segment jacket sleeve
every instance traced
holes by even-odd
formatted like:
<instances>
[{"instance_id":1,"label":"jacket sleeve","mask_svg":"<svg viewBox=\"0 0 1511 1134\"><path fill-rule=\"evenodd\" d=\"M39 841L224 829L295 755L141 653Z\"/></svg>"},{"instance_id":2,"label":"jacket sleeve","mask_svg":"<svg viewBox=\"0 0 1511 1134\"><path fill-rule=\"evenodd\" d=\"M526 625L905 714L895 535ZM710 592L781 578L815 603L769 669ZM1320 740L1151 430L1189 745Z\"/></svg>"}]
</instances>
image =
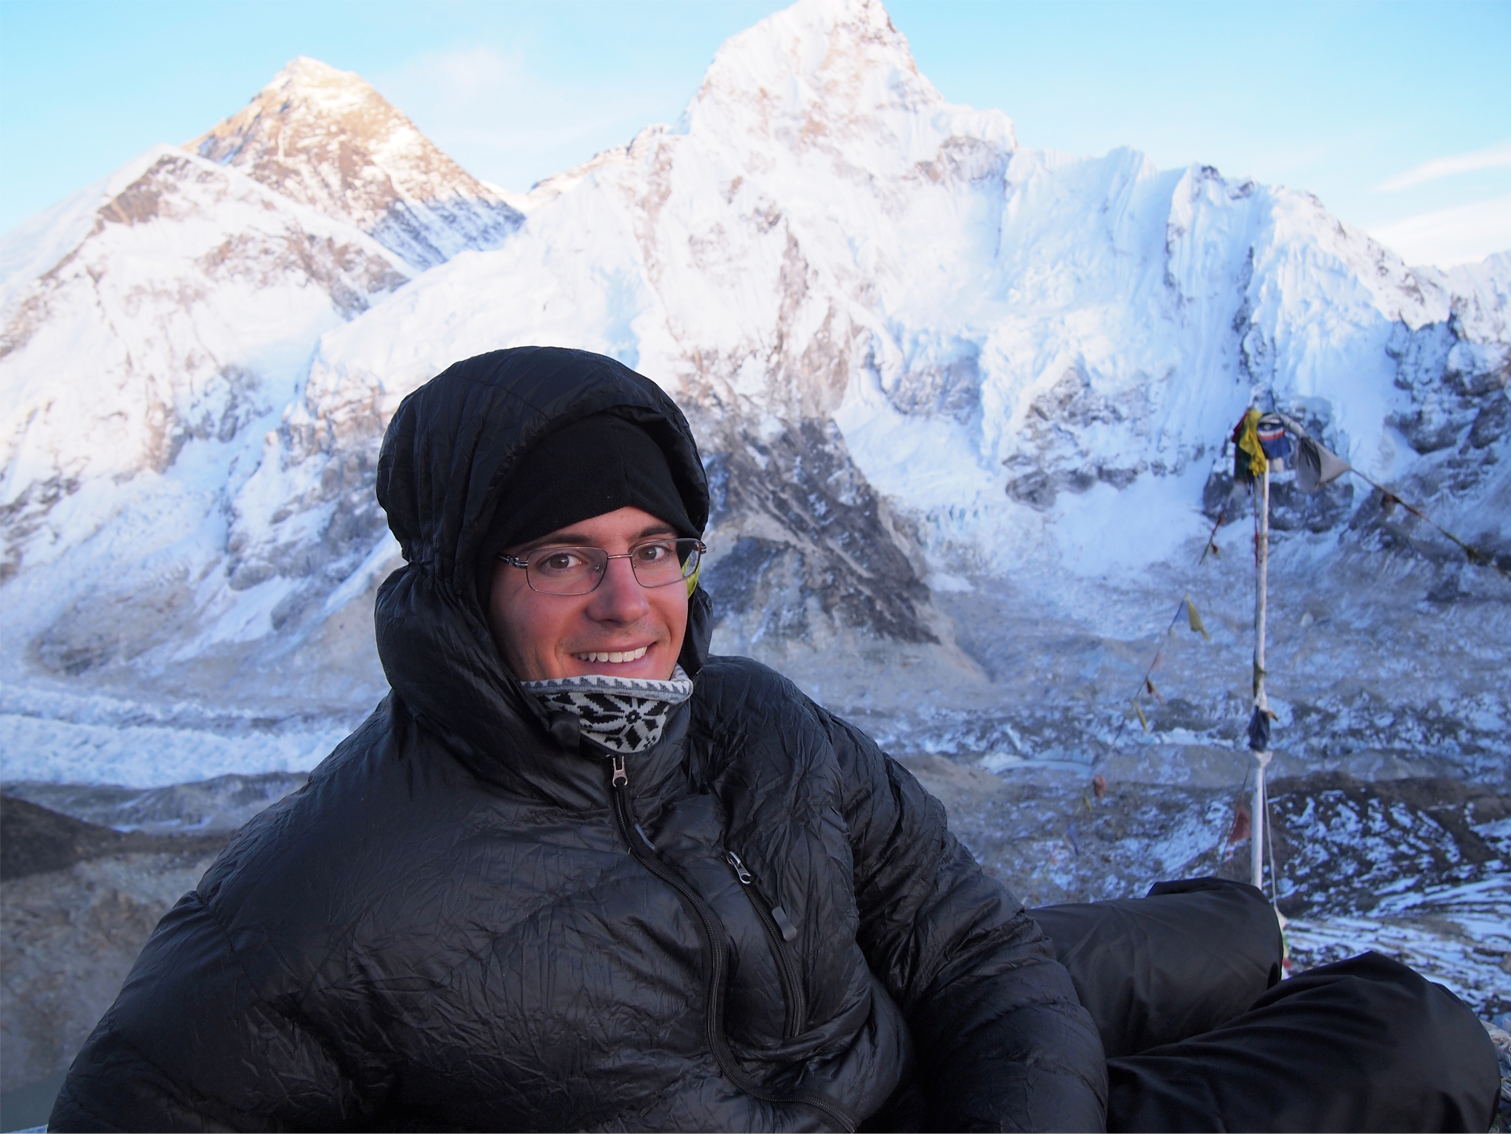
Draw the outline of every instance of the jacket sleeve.
<instances>
[{"instance_id":1,"label":"jacket sleeve","mask_svg":"<svg viewBox=\"0 0 1511 1134\"><path fill-rule=\"evenodd\" d=\"M1005 887L987 875L948 830L943 806L863 733L825 713L842 771L842 809L850 831L860 923L858 939L871 968L904 1011L915 1041L921 1077L936 1130L1101 1130L1105 1126L1106 1066L1098 1032L1047 938Z\"/></svg>"},{"instance_id":2,"label":"jacket sleeve","mask_svg":"<svg viewBox=\"0 0 1511 1134\"><path fill-rule=\"evenodd\" d=\"M363 1122L361 1100L384 1097L378 1084L362 1083L306 1023L293 996L270 1000L247 971L226 928L196 891L189 893L163 918L136 962L117 999L74 1060L49 1121L50 1131L346 1129Z\"/></svg>"}]
</instances>

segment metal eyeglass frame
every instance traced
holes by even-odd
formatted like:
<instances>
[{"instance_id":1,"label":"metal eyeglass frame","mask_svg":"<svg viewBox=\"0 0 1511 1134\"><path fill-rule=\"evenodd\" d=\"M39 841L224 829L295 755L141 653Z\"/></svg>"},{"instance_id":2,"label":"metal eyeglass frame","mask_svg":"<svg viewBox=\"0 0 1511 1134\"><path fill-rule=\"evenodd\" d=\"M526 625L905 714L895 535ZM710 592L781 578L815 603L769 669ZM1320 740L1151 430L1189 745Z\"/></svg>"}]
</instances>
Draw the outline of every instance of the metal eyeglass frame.
<instances>
[{"instance_id":1,"label":"metal eyeglass frame","mask_svg":"<svg viewBox=\"0 0 1511 1134\"><path fill-rule=\"evenodd\" d=\"M702 540L680 537L672 540L649 539L633 545L627 553L609 554L601 548L585 545L547 545L532 550L528 554L533 557L543 552L582 551L600 553L604 556L602 568L598 570L596 582L588 590L567 592L543 590L535 586L529 568L529 560L501 552L495 557L510 566L526 570L527 586L538 593L569 597L592 593L598 589L606 576L609 561L616 559L629 559L632 573L638 585L646 589L654 589L686 581L696 573L707 550ZM694 545L695 553L682 562L683 572L678 577L659 583L644 583L636 570L632 557L640 547L668 541L674 545L690 542ZM693 567L687 569L689 562Z\"/></svg>"}]
</instances>

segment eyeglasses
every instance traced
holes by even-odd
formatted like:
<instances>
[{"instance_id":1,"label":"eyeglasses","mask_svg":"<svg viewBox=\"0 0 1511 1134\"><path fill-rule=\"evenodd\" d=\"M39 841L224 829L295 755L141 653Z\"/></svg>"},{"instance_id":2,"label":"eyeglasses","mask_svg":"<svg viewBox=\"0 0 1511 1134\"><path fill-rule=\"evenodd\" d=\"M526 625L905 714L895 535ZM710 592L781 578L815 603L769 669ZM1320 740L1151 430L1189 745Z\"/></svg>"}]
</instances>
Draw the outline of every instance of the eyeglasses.
<instances>
[{"instance_id":1,"label":"eyeglasses","mask_svg":"<svg viewBox=\"0 0 1511 1134\"><path fill-rule=\"evenodd\" d=\"M539 547L522 558L500 553L498 559L512 566L526 570L526 582L534 591L559 595L578 595L593 592L603 580L610 559L629 559L634 576L642 587L651 588L665 586L691 578L697 570L705 545L697 539L654 539L636 544L625 554L611 555L601 548L580 546Z\"/></svg>"}]
</instances>

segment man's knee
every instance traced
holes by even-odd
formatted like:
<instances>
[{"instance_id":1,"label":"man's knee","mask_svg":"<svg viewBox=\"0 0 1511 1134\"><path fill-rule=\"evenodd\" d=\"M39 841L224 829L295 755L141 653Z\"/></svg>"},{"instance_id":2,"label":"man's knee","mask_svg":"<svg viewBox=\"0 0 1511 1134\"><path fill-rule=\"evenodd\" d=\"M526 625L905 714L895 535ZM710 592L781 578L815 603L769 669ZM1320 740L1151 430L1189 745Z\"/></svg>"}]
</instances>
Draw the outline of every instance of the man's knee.
<instances>
[{"instance_id":1,"label":"man's knee","mask_svg":"<svg viewBox=\"0 0 1511 1134\"><path fill-rule=\"evenodd\" d=\"M1219 949L1242 960L1240 964L1258 997L1262 990L1257 987L1261 980L1265 989L1273 987L1282 979L1284 944L1276 911L1262 891L1252 885L1225 878L1204 877L1154 883L1146 896L1145 901L1158 900L1174 903L1188 932L1199 933L1211 949Z\"/></svg>"},{"instance_id":2,"label":"man's knee","mask_svg":"<svg viewBox=\"0 0 1511 1134\"><path fill-rule=\"evenodd\" d=\"M1281 955L1280 929L1270 906L1255 888L1217 878L1157 883L1146 898L1043 908L1029 911L1055 944L1057 958L1067 967L1083 1004L1097 1022L1108 1057L1130 1054L1200 1034L1239 1015L1280 978Z\"/></svg>"},{"instance_id":3,"label":"man's knee","mask_svg":"<svg viewBox=\"0 0 1511 1134\"><path fill-rule=\"evenodd\" d=\"M1436 1064L1445 1070L1467 1064L1484 1063L1487 1075L1494 1060L1493 1047L1472 1011L1444 987L1429 980L1402 963L1375 952L1366 952L1353 958L1307 970L1267 991L1252 1007L1258 1013L1277 1006L1300 1007L1304 1001L1305 1010L1353 1032L1384 1037L1403 1060L1424 1067Z\"/></svg>"},{"instance_id":4,"label":"man's knee","mask_svg":"<svg viewBox=\"0 0 1511 1134\"><path fill-rule=\"evenodd\" d=\"M1304 972L1266 992L1252 1007L1255 1019L1283 1014L1290 1028L1310 1031L1354 1066L1345 1073L1363 1077L1380 1099L1417 1113L1413 1124L1424 1130L1485 1129L1493 1117L1499 1086L1499 1072L1492 1043L1471 1010L1446 989L1391 958L1372 952Z\"/></svg>"}]
</instances>

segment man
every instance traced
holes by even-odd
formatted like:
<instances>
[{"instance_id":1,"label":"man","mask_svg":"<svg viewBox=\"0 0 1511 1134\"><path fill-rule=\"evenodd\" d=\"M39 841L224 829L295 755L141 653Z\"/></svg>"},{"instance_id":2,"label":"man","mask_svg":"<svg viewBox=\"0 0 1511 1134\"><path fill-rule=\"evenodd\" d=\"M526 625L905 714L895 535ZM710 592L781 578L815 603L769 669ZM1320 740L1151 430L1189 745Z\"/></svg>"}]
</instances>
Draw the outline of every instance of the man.
<instances>
[{"instance_id":1,"label":"man","mask_svg":"<svg viewBox=\"0 0 1511 1134\"><path fill-rule=\"evenodd\" d=\"M384 439L377 490L407 563L379 591L375 630L392 694L313 774L306 788L253 820L163 922L74 1065L53 1115L54 1129L856 1129L1099 1129L1107 1119L1109 1067L1116 1124L1231 1128L1276 1108L1271 1089L1239 1118L1182 1047L1201 1031L1208 1063L1247 1097L1254 1081L1234 1062L1334 1011L1342 988L1364 988L1360 1021L1375 1021L1375 986L1407 990L1391 1004L1437 1034L1462 1035L1466 1009L1413 974L1329 974L1289 997L1278 995L1278 933L1266 906L1242 888L1195 884L1139 902L1044 911L1056 944L948 833L942 808L867 738L752 661L708 656L712 604L697 583L708 497L699 455L682 413L654 384L608 358L567 350L522 347L461 362L404 400ZM1479 1121L1482 1073L1438 1083L1446 1058L1474 1064L1478 1049L1456 1040L1448 1058L1411 1049L1409 1124L1442 1129ZM1220 950L1162 949L1194 970L1202 995L1185 995L1158 958L1134 981L1106 943L1155 942L1173 909L1184 919L1256 927ZM1381 1110L1282 1108L1283 1121L1379 1122Z\"/></svg>"}]
</instances>

